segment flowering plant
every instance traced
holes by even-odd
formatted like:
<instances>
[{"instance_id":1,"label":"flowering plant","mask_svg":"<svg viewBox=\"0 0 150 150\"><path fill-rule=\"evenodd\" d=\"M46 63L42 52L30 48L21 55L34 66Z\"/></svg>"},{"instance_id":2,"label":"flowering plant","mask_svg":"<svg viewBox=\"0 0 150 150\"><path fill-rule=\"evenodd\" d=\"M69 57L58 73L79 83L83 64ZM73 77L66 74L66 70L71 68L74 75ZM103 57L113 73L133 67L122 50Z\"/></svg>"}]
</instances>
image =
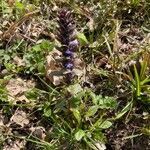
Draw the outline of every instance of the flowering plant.
<instances>
[{"instance_id":1,"label":"flowering plant","mask_svg":"<svg viewBox=\"0 0 150 150\"><path fill-rule=\"evenodd\" d=\"M64 8L65 9L60 10L58 17L58 21L59 27L58 32L59 30L58 35L58 39L62 45L62 53L64 57L63 65L65 69L70 70L72 70L74 67L74 54L77 48L79 43L78 42L76 38L75 40L75 25L71 12Z\"/></svg>"}]
</instances>

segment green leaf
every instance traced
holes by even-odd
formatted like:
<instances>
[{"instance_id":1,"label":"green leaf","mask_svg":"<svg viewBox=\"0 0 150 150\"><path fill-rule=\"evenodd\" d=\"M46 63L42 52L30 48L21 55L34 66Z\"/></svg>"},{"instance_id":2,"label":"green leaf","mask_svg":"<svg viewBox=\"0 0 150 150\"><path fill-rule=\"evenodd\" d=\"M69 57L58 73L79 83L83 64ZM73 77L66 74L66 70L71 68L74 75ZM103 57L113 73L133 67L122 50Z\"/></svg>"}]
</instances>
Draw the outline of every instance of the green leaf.
<instances>
[{"instance_id":1,"label":"green leaf","mask_svg":"<svg viewBox=\"0 0 150 150\"><path fill-rule=\"evenodd\" d=\"M135 77L136 85L135 89L136 87L136 96L139 97L141 95L141 91L140 80L138 72L136 66L134 64L134 71Z\"/></svg>"},{"instance_id":2,"label":"green leaf","mask_svg":"<svg viewBox=\"0 0 150 150\"><path fill-rule=\"evenodd\" d=\"M80 129L76 132L75 137L75 138L78 142L79 141L85 136L85 132L81 129Z\"/></svg>"},{"instance_id":3,"label":"green leaf","mask_svg":"<svg viewBox=\"0 0 150 150\"><path fill-rule=\"evenodd\" d=\"M150 81L150 76L148 76L148 77L144 79L144 80L140 82L140 85L143 86L144 84L148 84Z\"/></svg>"},{"instance_id":4,"label":"green leaf","mask_svg":"<svg viewBox=\"0 0 150 150\"><path fill-rule=\"evenodd\" d=\"M76 84L69 86L67 89L70 94L75 95L82 91L83 90L81 86L79 85L81 84Z\"/></svg>"},{"instance_id":5,"label":"green leaf","mask_svg":"<svg viewBox=\"0 0 150 150\"><path fill-rule=\"evenodd\" d=\"M117 105L117 104L116 100L112 97L108 97L106 96L105 98L101 98L101 96L98 102L99 107L102 109L110 109L111 107L111 109L116 107Z\"/></svg>"},{"instance_id":6,"label":"green leaf","mask_svg":"<svg viewBox=\"0 0 150 150\"><path fill-rule=\"evenodd\" d=\"M91 106L86 113L86 115L84 116L89 117L95 115L95 114L97 111L99 107L97 106Z\"/></svg>"},{"instance_id":7,"label":"green leaf","mask_svg":"<svg viewBox=\"0 0 150 150\"><path fill-rule=\"evenodd\" d=\"M44 116L46 117L50 117L51 115L51 109L48 107L44 109Z\"/></svg>"},{"instance_id":8,"label":"green leaf","mask_svg":"<svg viewBox=\"0 0 150 150\"><path fill-rule=\"evenodd\" d=\"M1 84L0 87L0 101L3 101L1 102L6 101L7 101L8 97L8 93L6 89L5 90L5 86L4 88Z\"/></svg>"},{"instance_id":9,"label":"green leaf","mask_svg":"<svg viewBox=\"0 0 150 150\"><path fill-rule=\"evenodd\" d=\"M54 47L54 43L52 42L47 41L49 40L43 40L41 44L40 45L41 49L45 50L52 51Z\"/></svg>"},{"instance_id":10,"label":"green leaf","mask_svg":"<svg viewBox=\"0 0 150 150\"><path fill-rule=\"evenodd\" d=\"M86 37L83 33L78 32L77 34L77 38L79 41L81 45L82 46L88 44L88 41Z\"/></svg>"},{"instance_id":11,"label":"green leaf","mask_svg":"<svg viewBox=\"0 0 150 150\"><path fill-rule=\"evenodd\" d=\"M39 97L41 93L40 90L39 90L35 88L31 89L28 89L25 93L25 97L26 95L27 99L34 100L38 99L38 97Z\"/></svg>"},{"instance_id":12,"label":"green leaf","mask_svg":"<svg viewBox=\"0 0 150 150\"><path fill-rule=\"evenodd\" d=\"M106 120L100 124L100 128L102 129L106 129L110 127L111 125L112 127L112 123L109 121Z\"/></svg>"},{"instance_id":13,"label":"green leaf","mask_svg":"<svg viewBox=\"0 0 150 150\"><path fill-rule=\"evenodd\" d=\"M35 52L40 52L42 50L40 44L33 46L32 49L32 53Z\"/></svg>"},{"instance_id":14,"label":"green leaf","mask_svg":"<svg viewBox=\"0 0 150 150\"><path fill-rule=\"evenodd\" d=\"M102 95L96 95L92 92L90 92L90 96L92 99L92 101L94 104L99 106L99 108L104 109L114 109L117 105L117 100L116 102L115 98L106 96L107 97L102 97Z\"/></svg>"},{"instance_id":15,"label":"green leaf","mask_svg":"<svg viewBox=\"0 0 150 150\"><path fill-rule=\"evenodd\" d=\"M122 111L117 114L115 118L115 120L120 118L131 109L132 105L132 101L130 101L122 110Z\"/></svg>"},{"instance_id":16,"label":"green leaf","mask_svg":"<svg viewBox=\"0 0 150 150\"><path fill-rule=\"evenodd\" d=\"M106 139L105 135L104 134L101 129L96 128L95 131L91 132L93 133L93 138L98 141L105 141Z\"/></svg>"},{"instance_id":17,"label":"green leaf","mask_svg":"<svg viewBox=\"0 0 150 150\"><path fill-rule=\"evenodd\" d=\"M79 110L75 109L72 108L71 111L72 111L74 116L80 125L81 120L81 116Z\"/></svg>"},{"instance_id":18,"label":"green leaf","mask_svg":"<svg viewBox=\"0 0 150 150\"><path fill-rule=\"evenodd\" d=\"M10 60L10 56L6 54L5 54L3 58L4 58L5 62L9 61Z\"/></svg>"},{"instance_id":19,"label":"green leaf","mask_svg":"<svg viewBox=\"0 0 150 150\"><path fill-rule=\"evenodd\" d=\"M24 4L18 1L16 1L15 4L16 8L22 10L25 8Z\"/></svg>"},{"instance_id":20,"label":"green leaf","mask_svg":"<svg viewBox=\"0 0 150 150\"><path fill-rule=\"evenodd\" d=\"M0 49L0 57L4 56L5 52L3 49Z\"/></svg>"},{"instance_id":21,"label":"green leaf","mask_svg":"<svg viewBox=\"0 0 150 150\"><path fill-rule=\"evenodd\" d=\"M84 138L84 140L89 147L90 148L93 150L98 150L96 146L94 144L93 140L89 140L92 138Z\"/></svg>"},{"instance_id":22,"label":"green leaf","mask_svg":"<svg viewBox=\"0 0 150 150\"><path fill-rule=\"evenodd\" d=\"M109 72L103 69L98 69L93 67L93 69L91 66L91 68L94 72L96 74L100 76L102 75L103 76L108 77L109 73Z\"/></svg>"},{"instance_id":23,"label":"green leaf","mask_svg":"<svg viewBox=\"0 0 150 150\"><path fill-rule=\"evenodd\" d=\"M144 80L145 77L146 79L146 71L148 66L148 62L146 57L140 64L141 64L140 76L140 80Z\"/></svg>"},{"instance_id":24,"label":"green leaf","mask_svg":"<svg viewBox=\"0 0 150 150\"><path fill-rule=\"evenodd\" d=\"M97 105L98 103L98 99L97 95L94 94L96 93L90 92L90 96L92 99L93 104ZM101 95L101 97L102 97L102 96Z\"/></svg>"},{"instance_id":25,"label":"green leaf","mask_svg":"<svg viewBox=\"0 0 150 150\"><path fill-rule=\"evenodd\" d=\"M140 0L131 0L131 4L135 6L138 6L140 2Z\"/></svg>"},{"instance_id":26,"label":"green leaf","mask_svg":"<svg viewBox=\"0 0 150 150\"><path fill-rule=\"evenodd\" d=\"M43 73L45 72L45 67L43 62L39 62L37 68L38 68L38 72Z\"/></svg>"},{"instance_id":27,"label":"green leaf","mask_svg":"<svg viewBox=\"0 0 150 150\"><path fill-rule=\"evenodd\" d=\"M52 113L50 103L49 102L45 102L44 106L43 104L43 110L45 118L46 117L50 117Z\"/></svg>"}]
</instances>

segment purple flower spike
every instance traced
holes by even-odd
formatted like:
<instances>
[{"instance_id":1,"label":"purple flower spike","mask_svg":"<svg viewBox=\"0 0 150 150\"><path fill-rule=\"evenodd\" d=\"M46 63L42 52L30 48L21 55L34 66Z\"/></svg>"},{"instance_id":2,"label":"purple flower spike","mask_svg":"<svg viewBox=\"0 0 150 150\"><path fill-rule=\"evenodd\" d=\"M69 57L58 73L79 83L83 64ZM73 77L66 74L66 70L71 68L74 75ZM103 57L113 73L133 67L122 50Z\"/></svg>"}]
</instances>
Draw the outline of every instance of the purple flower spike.
<instances>
[{"instance_id":1,"label":"purple flower spike","mask_svg":"<svg viewBox=\"0 0 150 150\"><path fill-rule=\"evenodd\" d=\"M68 49L64 52L64 56L68 57L72 57L73 56L73 52Z\"/></svg>"},{"instance_id":2,"label":"purple flower spike","mask_svg":"<svg viewBox=\"0 0 150 150\"><path fill-rule=\"evenodd\" d=\"M76 39L74 40L70 42L69 41L69 46L70 50L76 50L76 49L79 45L79 43Z\"/></svg>"},{"instance_id":3,"label":"purple flower spike","mask_svg":"<svg viewBox=\"0 0 150 150\"><path fill-rule=\"evenodd\" d=\"M73 15L72 17L71 11L68 10L64 8L65 9L61 9L58 15L58 22L59 26L58 33L57 37L59 41L60 41L62 45L66 45L68 46L70 41L74 36L73 37L74 29L75 29Z\"/></svg>"},{"instance_id":4,"label":"purple flower spike","mask_svg":"<svg viewBox=\"0 0 150 150\"><path fill-rule=\"evenodd\" d=\"M58 14L58 22L59 26L57 36L57 38L62 45L61 51L64 57L63 61L62 61L64 69L71 72L73 70L74 66L75 56L75 52L79 45L79 43L77 39L74 38L76 38L75 33L75 24L73 16L71 12L65 8L63 10L62 8ZM71 79L72 73L68 74L66 74L66 78L68 81L70 77Z\"/></svg>"},{"instance_id":5,"label":"purple flower spike","mask_svg":"<svg viewBox=\"0 0 150 150\"><path fill-rule=\"evenodd\" d=\"M64 64L65 68L71 70L72 70L74 66L73 63L69 62L68 62Z\"/></svg>"}]
</instances>

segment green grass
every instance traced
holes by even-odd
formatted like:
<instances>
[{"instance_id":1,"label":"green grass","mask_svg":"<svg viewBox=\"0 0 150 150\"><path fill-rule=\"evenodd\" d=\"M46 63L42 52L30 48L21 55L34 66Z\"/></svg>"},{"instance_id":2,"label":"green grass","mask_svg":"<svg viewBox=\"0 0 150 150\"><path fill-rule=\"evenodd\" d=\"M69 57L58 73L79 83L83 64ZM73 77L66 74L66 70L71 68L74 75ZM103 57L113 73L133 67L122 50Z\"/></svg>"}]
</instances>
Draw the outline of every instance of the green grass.
<instances>
[{"instance_id":1,"label":"green grass","mask_svg":"<svg viewBox=\"0 0 150 150\"><path fill-rule=\"evenodd\" d=\"M149 117L150 107L150 63L149 65L150 49L149 36L150 4L148 0L140 1L142 0L116 1L95 1L97 0L84 1L64 0L60 1L56 0L40 2L39 0L29 1L24 0L21 2L17 0L12 4L2 0L0 4L0 32L1 36L0 43L0 61L1 65L0 76L0 145L1 149L14 145L19 141L20 148L41 149L49 150L53 149L98 150L100 146L108 145L115 149L131 149L136 145L141 148L148 148L148 137L150 134ZM77 57L81 60L84 65L84 69L80 69L81 75L77 77L69 84L65 83L55 86L47 77L46 57L60 47L60 43L56 40L57 28L57 16L58 10L64 6L73 11L72 12L76 23L77 37L80 43L77 53ZM12 119L18 110L24 112L29 123L19 126L22 123L16 119ZM137 143L141 144L144 138L144 144L138 145ZM12 79L17 81L12 83ZM25 142L22 145L20 141ZM34 83L33 87L30 82ZM118 137L120 133L124 133Z\"/></svg>"}]
</instances>

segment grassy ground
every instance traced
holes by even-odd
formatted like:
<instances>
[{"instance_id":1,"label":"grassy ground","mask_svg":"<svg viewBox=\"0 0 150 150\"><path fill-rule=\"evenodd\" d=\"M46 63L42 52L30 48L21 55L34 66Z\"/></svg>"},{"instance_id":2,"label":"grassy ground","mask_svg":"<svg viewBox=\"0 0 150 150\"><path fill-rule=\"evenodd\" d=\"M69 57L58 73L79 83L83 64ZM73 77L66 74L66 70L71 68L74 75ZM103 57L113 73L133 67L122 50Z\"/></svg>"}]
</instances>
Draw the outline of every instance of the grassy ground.
<instances>
[{"instance_id":1,"label":"grassy ground","mask_svg":"<svg viewBox=\"0 0 150 150\"><path fill-rule=\"evenodd\" d=\"M117 1L105 0L101 1L93 0L88 1L68 0L46 0L42 1L38 0L6 0L1 0L0 7L0 109L0 149L5 150L19 150L23 149L34 150L53 150L57 149L64 150L102 150L106 149L111 150L148 150L150 147L150 114L150 65L149 61L150 57L150 4L149 0L139 0ZM62 65L58 65L58 57L62 57L60 53L61 45L57 39L58 29L58 11L64 7L71 11L76 25L76 37L80 43L76 55L76 59L74 72L76 75L69 83L65 80L61 70ZM54 74L48 74L54 70L58 72Z\"/></svg>"}]
</instances>

